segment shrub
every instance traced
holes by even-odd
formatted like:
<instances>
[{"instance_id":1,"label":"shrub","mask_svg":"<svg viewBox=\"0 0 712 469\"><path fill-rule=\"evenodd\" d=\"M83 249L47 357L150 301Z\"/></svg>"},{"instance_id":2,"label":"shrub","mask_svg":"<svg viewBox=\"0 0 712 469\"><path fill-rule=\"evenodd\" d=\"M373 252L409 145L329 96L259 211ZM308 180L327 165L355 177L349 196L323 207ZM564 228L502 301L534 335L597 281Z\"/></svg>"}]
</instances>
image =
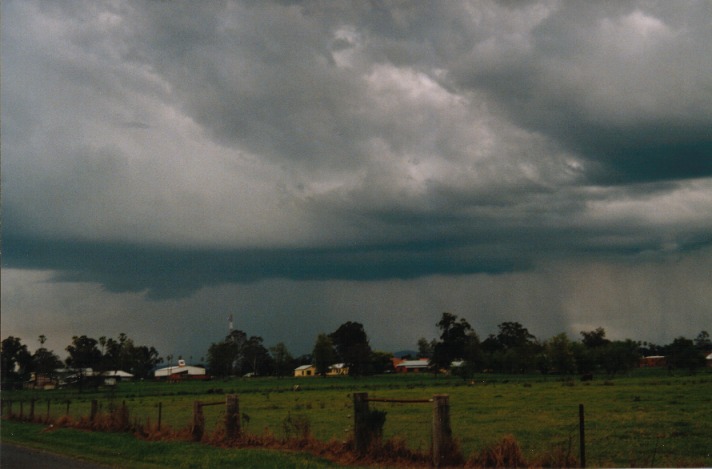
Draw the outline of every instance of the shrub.
<instances>
[{"instance_id":1,"label":"shrub","mask_svg":"<svg viewBox=\"0 0 712 469\"><path fill-rule=\"evenodd\" d=\"M528 465L523 456L518 441L511 435L507 435L494 445L484 449L477 455L471 456L466 465L468 467L506 468L525 467Z\"/></svg>"}]
</instances>

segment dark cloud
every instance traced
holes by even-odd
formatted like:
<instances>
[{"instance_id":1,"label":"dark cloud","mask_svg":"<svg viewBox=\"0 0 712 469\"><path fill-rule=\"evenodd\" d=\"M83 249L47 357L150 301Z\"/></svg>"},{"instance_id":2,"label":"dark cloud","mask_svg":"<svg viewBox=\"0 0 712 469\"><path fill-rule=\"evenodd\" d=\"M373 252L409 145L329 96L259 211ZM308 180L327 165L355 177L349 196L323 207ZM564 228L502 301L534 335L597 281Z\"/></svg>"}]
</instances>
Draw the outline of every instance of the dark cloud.
<instances>
[{"instance_id":1,"label":"dark cloud","mask_svg":"<svg viewBox=\"0 0 712 469\"><path fill-rule=\"evenodd\" d=\"M661 274L645 271L652 262L675 270L678 289L687 270L694 284L700 269L677 261L704 254L712 239L712 74L710 2L413 2L185 2L107 3L76 0L59 4L28 1L2 2L2 108L3 270L42 272L59 286L96 284L139 309L142 294L151 300L143 305L154 314L168 301L188 318L210 291L234 296L236 289L249 286L256 309L260 300L281 308L264 284L278 281L300 305L315 304L314 311L287 307L294 315L341 316L325 299L377 291L379 300L390 305L389 291L400 301L429 281L444 291L460 291L454 303L463 310L484 298L490 325L511 311L516 288L530 292L518 302L519 315L530 298L546 331L574 317L546 266L559 263L584 286L594 275L588 266L604 263L599 272L641 273L640 290L658 288ZM3 305L22 305L27 291L19 282L3 293ZM424 304L448 310L447 299L434 293ZM698 318L701 303L683 302L687 316ZM313 288L299 299L296 284ZM496 284L499 300L486 290ZM593 302L577 284L576 294ZM552 300L530 293L538 288ZM14 316L28 307L14 306Z\"/></svg>"}]
</instances>

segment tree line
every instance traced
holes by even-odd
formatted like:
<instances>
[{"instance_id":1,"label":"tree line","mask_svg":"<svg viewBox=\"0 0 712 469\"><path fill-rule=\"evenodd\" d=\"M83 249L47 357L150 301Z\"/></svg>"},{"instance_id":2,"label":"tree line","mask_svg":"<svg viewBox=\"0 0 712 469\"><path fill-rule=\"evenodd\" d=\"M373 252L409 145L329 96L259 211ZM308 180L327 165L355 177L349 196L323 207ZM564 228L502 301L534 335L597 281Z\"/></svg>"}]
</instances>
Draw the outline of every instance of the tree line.
<instances>
[{"instance_id":1,"label":"tree line","mask_svg":"<svg viewBox=\"0 0 712 469\"><path fill-rule=\"evenodd\" d=\"M20 385L29 379L32 373L40 374L53 378L57 377L61 368L74 372L78 384L82 385L102 372L120 370L128 372L140 379L149 378L157 365L163 361L158 352L153 346L137 345L124 333L120 333L117 338L109 338L102 336L96 339L84 335L73 337L71 343L64 349L68 354L63 362L55 352L43 347L47 336L39 335L40 347L30 354L27 344L23 344L20 338L10 336L1 341L2 386L3 389ZM86 372L92 370L91 376Z\"/></svg>"},{"instance_id":2,"label":"tree line","mask_svg":"<svg viewBox=\"0 0 712 469\"><path fill-rule=\"evenodd\" d=\"M465 318L445 312L436 324L440 336L429 340L423 337L417 341L417 351L405 358L428 358L432 372L449 371L468 379L479 372L515 373L578 374L604 373L611 375L626 372L637 366L642 356L664 355L669 369L684 369L692 372L705 365L705 355L712 351L712 342L707 331L701 331L694 340L680 337L663 346L630 340L614 341L608 339L603 328L580 332L581 340L572 340L563 333L542 341L537 338L518 322L501 322L496 334L489 334L483 341ZM391 353L372 350L366 331L361 323L348 321L332 332L318 334L311 352L294 358L283 342L267 349L261 336L250 336L242 330L231 331L223 340L211 344L207 352L207 369L213 376L288 376L298 366L308 364L315 366L317 374L325 375L334 363L345 363L351 375L356 376L393 371ZM25 382L33 372L51 376L64 367L75 370L83 383L82 371L90 368L97 372L123 369L140 379L151 377L153 370L165 360L153 346L139 345L122 332L117 338L75 336L65 350L69 354L63 362L53 351L44 348L46 336L39 336L40 347L31 354L21 339L11 336L2 341L2 389ZM181 357L168 355L164 358L170 364Z\"/></svg>"}]
</instances>

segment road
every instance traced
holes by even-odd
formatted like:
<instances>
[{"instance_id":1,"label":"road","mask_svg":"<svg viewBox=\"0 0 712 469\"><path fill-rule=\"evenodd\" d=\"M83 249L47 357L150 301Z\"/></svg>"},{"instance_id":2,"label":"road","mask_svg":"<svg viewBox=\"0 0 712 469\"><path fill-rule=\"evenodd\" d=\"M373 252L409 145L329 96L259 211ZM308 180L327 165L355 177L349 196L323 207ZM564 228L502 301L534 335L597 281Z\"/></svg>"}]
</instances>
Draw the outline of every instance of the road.
<instances>
[{"instance_id":1,"label":"road","mask_svg":"<svg viewBox=\"0 0 712 469\"><path fill-rule=\"evenodd\" d=\"M47 452L3 443L0 447L0 468L5 469L106 469L109 467Z\"/></svg>"}]
</instances>

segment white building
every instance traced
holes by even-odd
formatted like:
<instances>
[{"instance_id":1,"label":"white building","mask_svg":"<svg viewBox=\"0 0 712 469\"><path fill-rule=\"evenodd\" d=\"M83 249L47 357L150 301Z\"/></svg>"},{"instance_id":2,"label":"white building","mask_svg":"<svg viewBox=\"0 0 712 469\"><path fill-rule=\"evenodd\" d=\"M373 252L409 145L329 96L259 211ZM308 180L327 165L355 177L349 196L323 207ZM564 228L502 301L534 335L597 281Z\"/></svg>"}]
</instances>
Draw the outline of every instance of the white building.
<instances>
[{"instance_id":1,"label":"white building","mask_svg":"<svg viewBox=\"0 0 712 469\"><path fill-rule=\"evenodd\" d=\"M184 360L179 360L177 365L173 365L155 370L154 374L155 378L160 379L168 378L173 379L207 379L206 368L187 365Z\"/></svg>"}]
</instances>

